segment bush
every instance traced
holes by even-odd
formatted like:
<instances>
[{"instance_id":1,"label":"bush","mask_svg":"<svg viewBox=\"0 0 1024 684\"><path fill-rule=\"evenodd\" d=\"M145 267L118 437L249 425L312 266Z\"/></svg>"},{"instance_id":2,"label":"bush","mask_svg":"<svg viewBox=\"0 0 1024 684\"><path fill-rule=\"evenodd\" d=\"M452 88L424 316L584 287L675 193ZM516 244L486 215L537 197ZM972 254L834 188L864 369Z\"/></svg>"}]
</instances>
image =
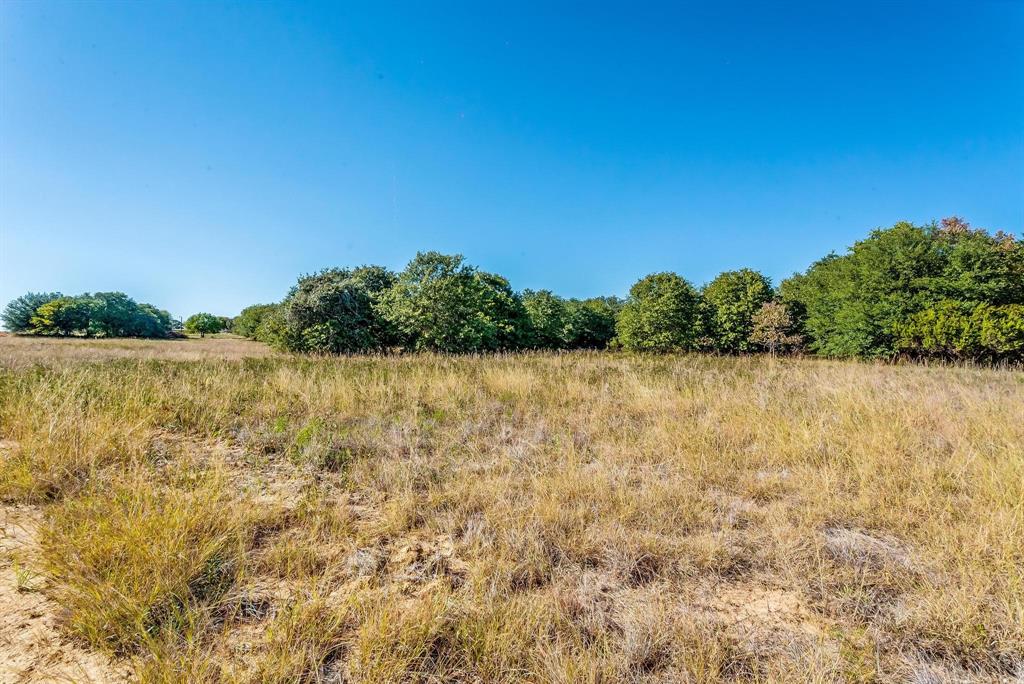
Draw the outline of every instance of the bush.
<instances>
[{"instance_id":1,"label":"bush","mask_svg":"<svg viewBox=\"0 0 1024 684\"><path fill-rule=\"evenodd\" d=\"M252 339L256 338L257 332L265 317L269 315L279 306L275 304L258 304L247 307L241 311L239 315L233 319L232 326L232 332L241 336Z\"/></svg>"},{"instance_id":2,"label":"bush","mask_svg":"<svg viewBox=\"0 0 1024 684\"><path fill-rule=\"evenodd\" d=\"M698 293L685 279L673 273L665 272L650 275L637 282L630 290L630 296L623 308L617 321L617 340L626 350L664 352L690 350L695 348L698 335L697 325Z\"/></svg>"},{"instance_id":3,"label":"bush","mask_svg":"<svg viewBox=\"0 0 1024 684\"><path fill-rule=\"evenodd\" d=\"M407 349L459 353L520 349L529 342L529 318L521 299L502 277L481 271L464 263L462 255L444 255L437 252L418 253L398 277L393 287L383 292L379 299L379 311L395 328L401 342Z\"/></svg>"},{"instance_id":4,"label":"bush","mask_svg":"<svg viewBox=\"0 0 1024 684\"><path fill-rule=\"evenodd\" d=\"M720 352L735 353L750 351L751 346L750 338L754 327L754 317L772 297L772 288L768 278L756 271L750 269L722 272L704 288L702 294L702 316L705 335L708 339L708 346Z\"/></svg>"},{"instance_id":5,"label":"bush","mask_svg":"<svg viewBox=\"0 0 1024 684\"><path fill-rule=\"evenodd\" d=\"M950 359L983 360L1019 360L1024 358L1024 305L1014 304L1000 306L988 304L973 305L954 300L944 300L914 315L900 327L899 347L902 352L915 356L933 356Z\"/></svg>"},{"instance_id":6,"label":"bush","mask_svg":"<svg viewBox=\"0 0 1024 684\"><path fill-rule=\"evenodd\" d=\"M787 309L786 305L779 301L771 300L763 303L760 309L753 315L751 331L748 341L748 348L767 351L772 354L791 351L799 347L802 342L802 336L796 332L793 318Z\"/></svg>"},{"instance_id":7,"label":"bush","mask_svg":"<svg viewBox=\"0 0 1024 684\"><path fill-rule=\"evenodd\" d=\"M393 344L394 336L390 325L377 311L376 300L394 279L393 274L379 266L365 266L353 270L333 268L314 274L301 277L281 305L281 319L275 322L274 340L278 346L293 351L320 353L354 353L381 350Z\"/></svg>"}]
</instances>

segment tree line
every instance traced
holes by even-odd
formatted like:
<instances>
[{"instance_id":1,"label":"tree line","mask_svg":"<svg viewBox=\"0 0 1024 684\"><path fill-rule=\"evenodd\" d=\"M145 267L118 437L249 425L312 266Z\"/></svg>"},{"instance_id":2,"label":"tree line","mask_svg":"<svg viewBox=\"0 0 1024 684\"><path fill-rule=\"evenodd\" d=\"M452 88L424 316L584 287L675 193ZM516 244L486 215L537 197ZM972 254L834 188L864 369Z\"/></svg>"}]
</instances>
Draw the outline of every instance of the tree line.
<instances>
[{"instance_id":1,"label":"tree line","mask_svg":"<svg viewBox=\"0 0 1024 684\"><path fill-rule=\"evenodd\" d=\"M398 274L379 266L328 269L301 277L281 303L249 306L234 321L234 332L286 350L311 353L359 353L396 349L456 353L535 349L618 349L654 352L705 351L720 353L809 353L836 358L935 358L991 361L1024 359L1024 246L1010 234L974 229L957 217L920 227L906 222L874 231L841 255L832 253L774 287L767 277L751 268L724 272L700 289L671 271L648 275L632 286L628 298L564 299L547 290L514 292L505 278L468 265L460 255L421 252Z\"/></svg>"},{"instance_id":2,"label":"tree line","mask_svg":"<svg viewBox=\"0 0 1024 684\"><path fill-rule=\"evenodd\" d=\"M30 292L9 302L0 316L5 327L12 332L56 336L71 336L165 338L173 334L175 323L169 313L150 304L137 302L122 292L101 292L67 296L57 292L47 293Z\"/></svg>"},{"instance_id":3,"label":"tree line","mask_svg":"<svg viewBox=\"0 0 1024 684\"><path fill-rule=\"evenodd\" d=\"M469 353L522 350L613 349L653 352L705 351L719 353L806 353L839 358L933 358L987 361L1024 361L1024 245L1011 234L974 229L957 217L922 226L904 222L874 231L842 254L832 253L774 287L767 277L752 269L727 270L699 289L677 273L664 272L648 275L633 285L627 298L564 299L548 290L514 292L506 278L467 264L462 256L422 251L398 274L378 265L329 269L302 276L280 303L249 306L232 320L203 313L188 318L184 329L201 335L226 329L286 351L322 354L361 353L397 350ZM147 304L138 305L119 292L69 297L29 294L9 304L2 317L9 330L47 334L164 336L170 317ZM121 310L137 312L120 318L107 315L107 300L121 302Z\"/></svg>"}]
</instances>

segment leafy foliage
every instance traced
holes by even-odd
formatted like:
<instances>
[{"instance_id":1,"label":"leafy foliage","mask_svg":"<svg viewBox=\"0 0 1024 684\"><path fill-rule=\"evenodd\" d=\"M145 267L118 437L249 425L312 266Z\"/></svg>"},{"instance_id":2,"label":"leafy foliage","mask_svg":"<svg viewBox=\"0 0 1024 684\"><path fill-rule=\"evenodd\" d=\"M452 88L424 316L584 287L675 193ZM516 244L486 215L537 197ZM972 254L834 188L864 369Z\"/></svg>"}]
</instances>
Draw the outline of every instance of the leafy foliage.
<instances>
[{"instance_id":1,"label":"leafy foliage","mask_svg":"<svg viewBox=\"0 0 1024 684\"><path fill-rule=\"evenodd\" d=\"M39 307L49 302L62 297L61 293L37 293L29 292L8 303L0 317L7 330L18 333L32 331L32 319Z\"/></svg>"},{"instance_id":2,"label":"leafy foliage","mask_svg":"<svg viewBox=\"0 0 1024 684\"><path fill-rule=\"evenodd\" d=\"M690 350L695 348L698 335L697 320L699 295L696 290L686 280L674 273L664 272L647 276L636 283L630 290L630 296L620 314L617 325L618 341L626 350L662 352Z\"/></svg>"},{"instance_id":3,"label":"leafy foliage","mask_svg":"<svg viewBox=\"0 0 1024 684\"><path fill-rule=\"evenodd\" d=\"M88 299L81 297L61 297L41 305L36 311L31 320L33 332L48 335L71 335L79 332L84 333L88 331L91 311L91 303Z\"/></svg>"},{"instance_id":4,"label":"leafy foliage","mask_svg":"<svg viewBox=\"0 0 1024 684\"><path fill-rule=\"evenodd\" d=\"M184 327L187 333L198 334L203 337L207 334L214 334L220 332L224 329L224 322L222 318L209 313L202 312L191 315L185 322Z\"/></svg>"},{"instance_id":5,"label":"leafy foliage","mask_svg":"<svg viewBox=\"0 0 1024 684\"><path fill-rule=\"evenodd\" d=\"M9 328L18 332L47 335L78 335L102 337L141 337L156 338L170 336L172 323L170 314L149 304L139 304L122 292L102 292L71 297L29 293L11 302L5 311L5 323ZM32 304L36 304L26 323L24 314Z\"/></svg>"},{"instance_id":6,"label":"leafy foliage","mask_svg":"<svg viewBox=\"0 0 1024 684\"><path fill-rule=\"evenodd\" d=\"M571 299L565 302L566 313L564 338L567 347L575 349L601 349L609 346L615 336L616 319L623 306L623 301L616 297L600 297L584 300Z\"/></svg>"},{"instance_id":7,"label":"leafy foliage","mask_svg":"<svg viewBox=\"0 0 1024 684\"><path fill-rule=\"evenodd\" d=\"M502 277L482 271L464 263L462 255L446 255L436 252L423 252L416 255L391 288L381 293L378 306L382 314L396 329L400 341L405 347L419 351L433 351L457 353L518 349L528 341L529 317L521 299Z\"/></svg>"},{"instance_id":8,"label":"leafy foliage","mask_svg":"<svg viewBox=\"0 0 1024 684\"><path fill-rule=\"evenodd\" d=\"M393 274L379 266L366 266L355 269L326 269L318 273L301 277L281 306L281 319L275 322L273 338L277 345L288 350L318 353L346 353L365 352L383 349L393 344L394 335L389 324L376 310L377 297L395 280Z\"/></svg>"},{"instance_id":9,"label":"leafy foliage","mask_svg":"<svg viewBox=\"0 0 1024 684\"><path fill-rule=\"evenodd\" d=\"M748 341L748 349L758 349L767 351L773 355L780 351L790 351L798 347L802 341L802 336L795 332L794 321L785 304L776 300L765 301L752 318L751 332Z\"/></svg>"},{"instance_id":10,"label":"leafy foliage","mask_svg":"<svg viewBox=\"0 0 1024 684\"><path fill-rule=\"evenodd\" d=\"M256 338L257 332L264 319L274 311L278 305L274 304L257 304L245 308L233 319L232 330L235 334L252 339Z\"/></svg>"},{"instance_id":11,"label":"leafy foliage","mask_svg":"<svg viewBox=\"0 0 1024 684\"><path fill-rule=\"evenodd\" d=\"M759 272L750 269L722 272L702 290L702 305L704 332L709 342L708 346L720 352L734 353L750 351L751 346L750 337L754 327L754 317L772 297L772 288L769 279Z\"/></svg>"},{"instance_id":12,"label":"leafy foliage","mask_svg":"<svg viewBox=\"0 0 1024 684\"><path fill-rule=\"evenodd\" d=\"M1024 247L1011 236L971 229L966 223L956 218L944 221L941 225L917 226L902 222L888 229L876 231L841 256L833 254L815 263L807 272L784 281L780 289L783 299L801 314L803 328L809 338L811 349L825 356L845 357L890 358L907 348L916 333L908 333L906 327L919 315L944 301L954 300L972 308L979 304L1003 305L1024 303ZM940 318L951 318L948 304L933 314Z\"/></svg>"},{"instance_id":13,"label":"leafy foliage","mask_svg":"<svg viewBox=\"0 0 1024 684\"><path fill-rule=\"evenodd\" d=\"M993 305L985 303L973 305L954 300L944 300L910 317L908 321L900 326L898 343L901 351L917 356L923 355L954 359L976 359L997 360L1024 357L1024 304Z\"/></svg>"},{"instance_id":14,"label":"leafy foliage","mask_svg":"<svg viewBox=\"0 0 1024 684\"><path fill-rule=\"evenodd\" d=\"M559 349L567 347L567 332L568 312L565 300L548 290L533 291L525 290L522 294L523 304L529 317L530 327L530 335L529 346L544 349Z\"/></svg>"}]
</instances>

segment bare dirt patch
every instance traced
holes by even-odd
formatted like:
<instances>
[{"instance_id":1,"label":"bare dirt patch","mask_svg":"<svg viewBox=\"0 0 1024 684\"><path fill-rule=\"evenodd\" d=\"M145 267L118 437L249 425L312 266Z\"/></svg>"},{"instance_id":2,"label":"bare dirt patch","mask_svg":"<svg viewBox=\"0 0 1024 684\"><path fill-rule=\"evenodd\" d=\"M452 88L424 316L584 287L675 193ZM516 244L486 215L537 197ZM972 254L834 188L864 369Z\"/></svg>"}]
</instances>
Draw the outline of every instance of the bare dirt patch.
<instances>
[{"instance_id":1,"label":"bare dirt patch","mask_svg":"<svg viewBox=\"0 0 1024 684\"><path fill-rule=\"evenodd\" d=\"M2 506L0 510L0 682L20 683L37 682L122 682L127 680L126 672L101 655L87 651L62 636L58 630L60 608L43 593L42 578L32 575L30 559L33 552L40 515L38 508L25 506Z\"/></svg>"}]
</instances>

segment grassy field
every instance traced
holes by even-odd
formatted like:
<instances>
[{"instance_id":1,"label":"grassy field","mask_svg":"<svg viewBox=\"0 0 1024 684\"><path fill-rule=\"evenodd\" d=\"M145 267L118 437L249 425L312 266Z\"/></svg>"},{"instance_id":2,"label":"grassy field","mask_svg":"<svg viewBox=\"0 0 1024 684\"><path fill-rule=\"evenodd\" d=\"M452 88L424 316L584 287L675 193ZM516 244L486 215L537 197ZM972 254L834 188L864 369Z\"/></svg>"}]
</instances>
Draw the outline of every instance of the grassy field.
<instances>
[{"instance_id":1,"label":"grassy field","mask_svg":"<svg viewBox=\"0 0 1024 684\"><path fill-rule=\"evenodd\" d=\"M309 359L274 355L255 343L226 339L149 342L1 338L0 343L0 486L5 617L0 617L0 681L64 678L161 682L409 682L1018 681L1024 657L1024 372L880 365L766 358L639 357L604 354Z\"/></svg>"}]
</instances>

